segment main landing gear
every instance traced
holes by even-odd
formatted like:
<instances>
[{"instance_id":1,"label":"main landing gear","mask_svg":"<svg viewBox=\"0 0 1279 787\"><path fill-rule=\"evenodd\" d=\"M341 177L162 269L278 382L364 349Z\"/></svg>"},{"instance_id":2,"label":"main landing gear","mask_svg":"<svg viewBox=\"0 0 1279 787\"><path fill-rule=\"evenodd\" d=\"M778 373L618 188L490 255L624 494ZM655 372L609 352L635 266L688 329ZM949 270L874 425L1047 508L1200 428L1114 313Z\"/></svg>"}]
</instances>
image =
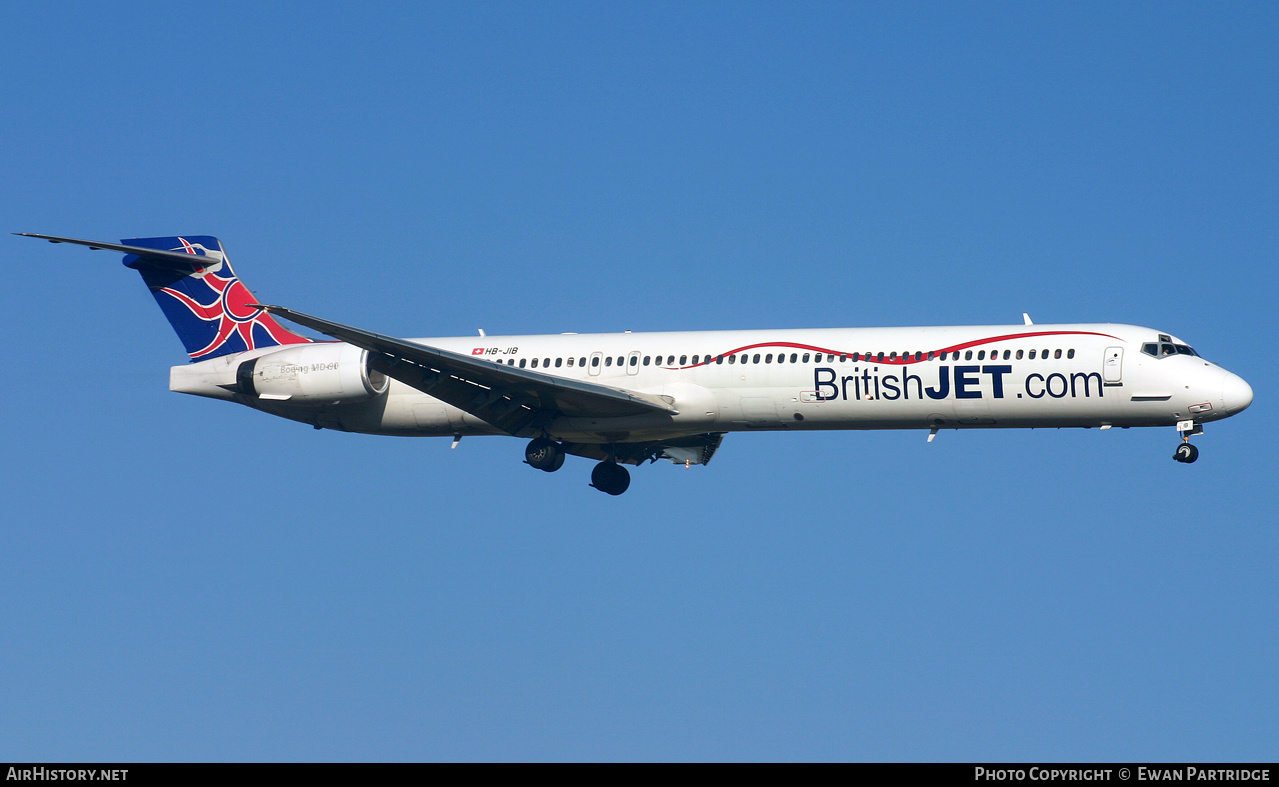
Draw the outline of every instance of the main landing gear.
<instances>
[{"instance_id":1,"label":"main landing gear","mask_svg":"<svg viewBox=\"0 0 1279 787\"><path fill-rule=\"evenodd\" d=\"M554 472L564 464L565 456L562 446L553 440L544 437L531 440L525 451L525 460L528 465L546 472ZM626 468L609 459L599 463L593 470L591 476L591 486L607 494L614 496L621 495L628 489L630 482L630 475Z\"/></svg>"},{"instance_id":2,"label":"main landing gear","mask_svg":"<svg viewBox=\"0 0 1279 787\"><path fill-rule=\"evenodd\" d=\"M1173 456L1176 461L1189 464L1195 462L1199 454L1198 448L1189 442L1190 436L1204 433L1201 425L1195 424L1191 421L1181 421L1176 425L1183 441L1176 449Z\"/></svg>"},{"instance_id":3,"label":"main landing gear","mask_svg":"<svg viewBox=\"0 0 1279 787\"><path fill-rule=\"evenodd\" d=\"M547 472L553 472L559 469L564 463L565 455L560 446L555 442L547 438L536 438L530 442L525 451L526 463L535 468Z\"/></svg>"},{"instance_id":4,"label":"main landing gear","mask_svg":"<svg viewBox=\"0 0 1279 787\"><path fill-rule=\"evenodd\" d=\"M630 482L630 476L626 468L611 461L601 461L593 470L591 477L591 486L607 494L614 496L621 495L628 489Z\"/></svg>"}]
</instances>

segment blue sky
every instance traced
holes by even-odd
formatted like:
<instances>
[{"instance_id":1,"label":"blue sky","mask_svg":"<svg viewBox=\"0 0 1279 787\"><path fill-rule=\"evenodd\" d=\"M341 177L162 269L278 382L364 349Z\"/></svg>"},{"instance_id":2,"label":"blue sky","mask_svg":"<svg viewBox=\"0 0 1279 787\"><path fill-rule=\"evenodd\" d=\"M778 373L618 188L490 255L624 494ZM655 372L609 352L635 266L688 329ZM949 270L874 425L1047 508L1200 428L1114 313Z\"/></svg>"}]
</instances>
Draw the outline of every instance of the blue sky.
<instances>
[{"instance_id":1,"label":"blue sky","mask_svg":"<svg viewBox=\"0 0 1279 787\"><path fill-rule=\"evenodd\" d=\"M389 4L17 4L0 11L0 210L10 230L106 239L186 233L217 235L261 299L397 336L987 323L1115 321L1169 330L1253 384L1257 400L1245 414L1207 428L1195 466L1173 463L1174 430L944 432L929 446L921 433L731 434L708 468L644 467L616 500L586 487L591 463L573 458L554 476L528 469L515 439L409 440L320 432L239 407L167 392L168 368L186 357L142 283L112 255L11 237L0 244L10 285L0 291L10 373L0 474L0 760L854 759L883 760L1268 760L1279 737L1279 579L1273 392L1279 380L1269 356L1279 218L1279 12L1270 4Z\"/></svg>"}]
</instances>

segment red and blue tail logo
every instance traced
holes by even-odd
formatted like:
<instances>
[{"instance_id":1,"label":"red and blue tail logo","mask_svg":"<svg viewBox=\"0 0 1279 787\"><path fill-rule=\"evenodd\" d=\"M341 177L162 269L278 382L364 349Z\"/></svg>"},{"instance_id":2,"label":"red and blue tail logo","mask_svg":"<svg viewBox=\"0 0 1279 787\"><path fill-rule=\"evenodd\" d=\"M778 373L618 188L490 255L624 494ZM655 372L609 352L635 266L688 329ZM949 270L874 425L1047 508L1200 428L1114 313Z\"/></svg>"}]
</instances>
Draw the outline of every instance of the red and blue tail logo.
<instances>
[{"instance_id":1,"label":"red and blue tail logo","mask_svg":"<svg viewBox=\"0 0 1279 787\"><path fill-rule=\"evenodd\" d=\"M312 341L284 328L262 309L250 305L257 301L235 274L218 239L207 236L170 237L127 239L122 244L151 249L182 252L201 258L199 264L192 264L189 272L150 263L146 257L128 253L124 259L124 265L138 270L181 340L192 360L204 360L251 349Z\"/></svg>"}]
</instances>

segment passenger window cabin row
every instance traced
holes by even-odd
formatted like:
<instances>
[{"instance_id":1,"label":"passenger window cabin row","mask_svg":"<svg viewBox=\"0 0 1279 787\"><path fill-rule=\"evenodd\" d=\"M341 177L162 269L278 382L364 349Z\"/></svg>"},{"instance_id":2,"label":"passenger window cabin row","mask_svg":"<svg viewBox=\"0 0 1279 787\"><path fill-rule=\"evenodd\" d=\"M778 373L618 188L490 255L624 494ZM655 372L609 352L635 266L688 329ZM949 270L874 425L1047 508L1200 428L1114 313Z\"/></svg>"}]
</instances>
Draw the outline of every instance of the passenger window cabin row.
<instances>
[{"instance_id":1,"label":"passenger window cabin row","mask_svg":"<svg viewBox=\"0 0 1279 787\"><path fill-rule=\"evenodd\" d=\"M850 362L903 362L922 361L1001 360L1000 350L957 351L900 353L894 352L832 354L814 353L784 353L708 355L691 355L676 356L606 356L591 356L590 363L591 368L598 367L650 366L684 367L712 364L773 364L819 363ZM553 358L518 359L518 368L539 368L586 367L589 360L585 357ZM1002 350L1002 360L1062 359L1064 350L1006 350ZM1160 358L1156 351L1174 346L1147 344L1142 351ZM1183 345L1176 345L1176 350L1164 351L1164 355L1188 352L1194 356L1194 351ZM1072 360L1075 356L1075 349L1067 349L1064 357ZM505 365L517 366L516 359L506 359ZM497 364L504 364L499 358Z\"/></svg>"}]
</instances>

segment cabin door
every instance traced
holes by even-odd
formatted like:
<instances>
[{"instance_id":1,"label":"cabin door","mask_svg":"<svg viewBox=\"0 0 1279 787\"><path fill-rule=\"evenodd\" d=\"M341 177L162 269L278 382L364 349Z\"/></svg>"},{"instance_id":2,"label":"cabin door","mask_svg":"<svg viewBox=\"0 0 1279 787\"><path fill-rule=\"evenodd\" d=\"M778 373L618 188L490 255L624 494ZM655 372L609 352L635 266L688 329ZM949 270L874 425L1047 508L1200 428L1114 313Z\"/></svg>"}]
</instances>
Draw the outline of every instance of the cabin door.
<instances>
[{"instance_id":1,"label":"cabin door","mask_svg":"<svg viewBox=\"0 0 1279 787\"><path fill-rule=\"evenodd\" d=\"M1123 348L1119 347L1110 347L1106 349L1103 364L1103 381L1107 384L1122 383L1122 366Z\"/></svg>"}]
</instances>

